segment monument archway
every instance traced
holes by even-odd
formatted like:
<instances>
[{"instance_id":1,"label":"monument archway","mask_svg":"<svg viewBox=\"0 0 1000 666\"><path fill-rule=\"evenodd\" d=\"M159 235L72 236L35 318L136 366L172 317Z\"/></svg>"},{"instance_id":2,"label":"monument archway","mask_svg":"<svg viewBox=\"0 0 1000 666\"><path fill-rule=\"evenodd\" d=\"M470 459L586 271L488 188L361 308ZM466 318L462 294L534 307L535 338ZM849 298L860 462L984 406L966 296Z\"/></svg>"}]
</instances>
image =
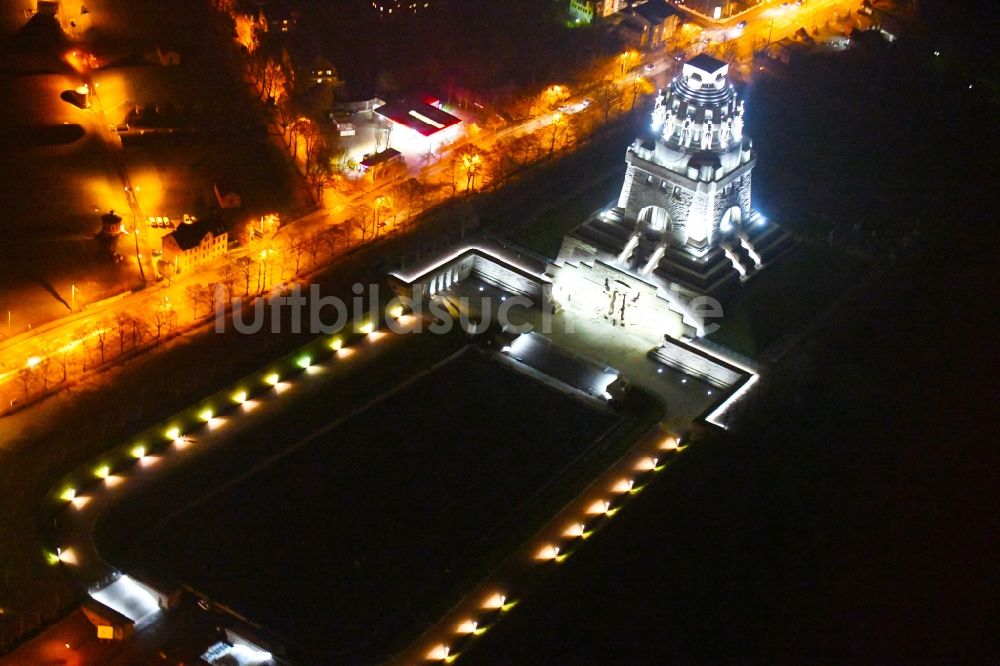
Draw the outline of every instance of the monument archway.
<instances>
[{"instance_id":1,"label":"monument archway","mask_svg":"<svg viewBox=\"0 0 1000 666\"><path fill-rule=\"evenodd\" d=\"M742 212L741 208L737 206L733 206L726 210L723 215L720 224L720 231L725 232L731 231L734 228L741 226L742 222Z\"/></svg>"},{"instance_id":2,"label":"monument archway","mask_svg":"<svg viewBox=\"0 0 1000 666\"><path fill-rule=\"evenodd\" d=\"M645 225L650 231L663 232L669 229L671 225L671 219L668 211L662 206L647 206L641 209L638 216L638 222Z\"/></svg>"}]
</instances>

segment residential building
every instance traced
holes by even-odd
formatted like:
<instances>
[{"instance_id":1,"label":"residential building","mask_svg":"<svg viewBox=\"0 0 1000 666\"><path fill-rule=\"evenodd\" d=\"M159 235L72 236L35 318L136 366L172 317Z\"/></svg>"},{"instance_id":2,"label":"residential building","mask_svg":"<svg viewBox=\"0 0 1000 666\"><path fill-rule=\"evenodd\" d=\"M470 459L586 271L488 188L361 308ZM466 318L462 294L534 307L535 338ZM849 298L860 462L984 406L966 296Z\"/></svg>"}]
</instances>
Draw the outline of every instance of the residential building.
<instances>
[{"instance_id":1,"label":"residential building","mask_svg":"<svg viewBox=\"0 0 1000 666\"><path fill-rule=\"evenodd\" d=\"M337 85L341 83L338 77L338 72L331 62L321 56L316 56L310 63L306 70L306 78L310 83L319 84L330 84Z\"/></svg>"},{"instance_id":2,"label":"residential building","mask_svg":"<svg viewBox=\"0 0 1000 666\"><path fill-rule=\"evenodd\" d=\"M591 23L594 17L594 2L590 0L569 0L569 10L570 18L577 23Z\"/></svg>"},{"instance_id":3,"label":"residential building","mask_svg":"<svg viewBox=\"0 0 1000 666\"><path fill-rule=\"evenodd\" d=\"M219 218L202 219L178 226L178 228L163 237L161 261L171 265L175 275L189 271L211 260L226 255L228 248L228 231L220 219Z\"/></svg>"},{"instance_id":4,"label":"residential building","mask_svg":"<svg viewBox=\"0 0 1000 666\"><path fill-rule=\"evenodd\" d=\"M622 10L628 5L628 0L596 0L592 3L594 6L594 16L600 18L604 18Z\"/></svg>"},{"instance_id":5,"label":"residential building","mask_svg":"<svg viewBox=\"0 0 1000 666\"><path fill-rule=\"evenodd\" d=\"M263 16L270 32L287 34L295 31L299 17L299 11L295 3L288 0L256 0L256 8Z\"/></svg>"},{"instance_id":6,"label":"residential building","mask_svg":"<svg viewBox=\"0 0 1000 666\"><path fill-rule=\"evenodd\" d=\"M605 18L625 8L628 4L627 0L570 0L569 5L569 12L572 19L579 23L590 23L595 18Z\"/></svg>"},{"instance_id":7,"label":"residential building","mask_svg":"<svg viewBox=\"0 0 1000 666\"><path fill-rule=\"evenodd\" d=\"M662 47L678 28L679 22L679 13L664 0L645 0L645 1L633 4L624 11L641 29L640 48L651 49Z\"/></svg>"},{"instance_id":8,"label":"residential building","mask_svg":"<svg viewBox=\"0 0 1000 666\"><path fill-rule=\"evenodd\" d=\"M773 64L789 65L801 58L809 55L811 51L812 46L810 42L799 41L789 37L770 44L764 49L763 54Z\"/></svg>"}]
</instances>

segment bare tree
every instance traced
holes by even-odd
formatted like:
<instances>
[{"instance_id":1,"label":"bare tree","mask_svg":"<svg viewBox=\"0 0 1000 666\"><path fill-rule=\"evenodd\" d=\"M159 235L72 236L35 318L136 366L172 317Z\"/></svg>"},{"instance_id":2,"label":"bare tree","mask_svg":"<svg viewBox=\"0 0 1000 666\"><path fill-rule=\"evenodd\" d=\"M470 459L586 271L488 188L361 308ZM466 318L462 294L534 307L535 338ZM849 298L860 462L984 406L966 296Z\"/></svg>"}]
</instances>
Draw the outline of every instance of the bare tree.
<instances>
[{"instance_id":1,"label":"bare tree","mask_svg":"<svg viewBox=\"0 0 1000 666\"><path fill-rule=\"evenodd\" d=\"M308 255L310 259L309 268L315 267L317 258L320 248L320 241L318 233L314 232L307 235L296 243L298 247L297 251L304 255Z\"/></svg>"},{"instance_id":2,"label":"bare tree","mask_svg":"<svg viewBox=\"0 0 1000 666\"><path fill-rule=\"evenodd\" d=\"M225 309L226 287L222 282L212 282L208 284L207 288L210 299L210 311L216 311L221 307L223 314Z\"/></svg>"},{"instance_id":3,"label":"bare tree","mask_svg":"<svg viewBox=\"0 0 1000 666\"><path fill-rule=\"evenodd\" d=\"M106 358L106 350L111 331L106 322L101 321L96 324L96 328L94 330L94 339L99 352L100 364L104 365Z\"/></svg>"},{"instance_id":4,"label":"bare tree","mask_svg":"<svg viewBox=\"0 0 1000 666\"><path fill-rule=\"evenodd\" d=\"M353 216L335 227L334 226L334 231L340 234L344 238L345 246L350 249L353 231L358 225L356 218Z\"/></svg>"},{"instance_id":5,"label":"bare tree","mask_svg":"<svg viewBox=\"0 0 1000 666\"><path fill-rule=\"evenodd\" d=\"M620 105L622 96L620 89L612 81L604 80L594 89L593 98L596 106L603 114L603 121L605 125L608 122L611 110Z\"/></svg>"},{"instance_id":6,"label":"bare tree","mask_svg":"<svg viewBox=\"0 0 1000 666\"><path fill-rule=\"evenodd\" d=\"M510 140L510 154L519 166L524 166L533 162L538 159L540 150L540 140L536 133L522 135Z\"/></svg>"},{"instance_id":7,"label":"bare tree","mask_svg":"<svg viewBox=\"0 0 1000 666\"><path fill-rule=\"evenodd\" d=\"M215 307L216 283L209 283L208 285L204 286L200 292L201 306L204 308L206 317L210 315Z\"/></svg>"},{"instance_id":8,"label":"bare tree","mask_svg":"<svg viewBox=\"0 0 1000 666\"><path fill-rule=\"evenodd\" d=\"M80 345L82 360L82 370L85 371L89 368L89 352L88 345L89 343L90 329L84 326L85 327L78 328L74 333L74 337L80 341Z\"/></svg>"},{"instance_id":9,"label":"bare tree","mask_svg":"<svg viewBox=\"0 0 1000 666\"><path fill-rule=\"evenodd\" d=\"M521 164L517 158L510 141L497 141L490 152L486 155L485 168L492 187L498 187L506 183L513 174L520 168Z\"/></svg>"},{"instance_id":10,"label":"bare tree","mask_svg":"<svg viewBox=\"0 0 1000 666\"><path fill-rule=\"evenodd\" d=\"M240 278L241 269L235 264L231 262L223 269L221 284L225 291L225 297L227 301L231 301L234 295L236 284Z\"/></svg>"},{"instance_id":11,"label":"bare tree","mask_svg":"<svg viewBox=\"0 0 1000 666\"><path fill-rule=\"evenodd\" d=\"M186 287L186 295L191 305L193 316L196 321L199 317L199 311L203 308L206 314L211 312L213 301L213 293L209 288L201 284L193 284Z\"/></svg>"},{"instance_id":12,"label":"bare tree","mask_svg":"<svg viewBox=\"0 0 1000 666\"><path fill-rule=\"evenodd\" d=\"M175 312L168 306L158 306L153 309L149 316L149 322L155 333L155 339L159 340L165 330L169 335L175 316Z\"/></svg>"},{"instance_id":13,"label":"bare tree","mask_svg":"<svg viewBox=\"0 0 1000 666\"><path fill-rule=\"evenodd\" d=\"M245 289L244 296L249 296L251 279L255 262L248 257L240 257L236 263L239 273L244 282Z\"/></svg>"},{"instance_id":14,"label":"bare tree","mask_svg":"<svg viewBox=\"0 0 1000 666\"><path fill-rule=\"evenodd\" d=\"M297 160L300 142L299 139L303 137L311 123L308 119L298 117L296 110L293 107L291 112L296 113L296 118L289 124L289 144L290 154L293 160Z\"/></svg>"},{"instance_id":15,"label":"bare tree","mask_svg":"<svg viewBox=\"0 0 1000 666\"><path fill-rule=\"evenodd\" d=\"M426 194L426 188L424 184L416 178L409 178L397 186L396 198L401 201L405 202L406 208L406 219L408 223L412 217L414 206L422 207L423 201Z\"/></svg>"},{"instance_id":16,"label":"bare tree","mask_svg":"<svg viewBox=\"0 0 1000 666\"><path fill-rule=\"evenodd\" d=\"M55 359L61 371L61 376L60 383L65 383L68 377L68 370L73 358L76 347L72 347L66 346L58 350L55 355Z\"/></svg>"},{"instance_id":17,"label":"bare tree","mask_svg":"<svg viewBox=\"0 0 1000 666\"><path fill-rule=\"evenodd\" d=\"M331 170L329 160L324 157L325 148L317 155L307 157L305 167L305 178L311 189L311 193L317 203L321 203L325 192L335 181L335 176Z\"/></svg>"},{"instance_id":18,"label":"bare tree","mask_svg":"<svg viewBox=\"0 0 1000 666\"><path fill-rule=\"evenodd\" d=\"M465 175L466 183L466 195L474 189L476 180L483 169L484 164L484 160L482 155L477 147L471 144L467 144L455 151L453 159L458 167L459 171Z\"/></svg>"},{"instance_id":19,"label":"bare tree","mask_svg":"<svg viewBox=\"0 0 1000 666\"><path fill-rule=\"evenodd\" d=\"M553 116L552 122L543 129L543 135L547 138L548 144L548 156L550 157L558 150L563 148L567 143L570 127L569 121L565 114L558 113Z\"/></svg>"},{"instance_id":20,"label":"bare tree","mask_svg":"<svg viewBox=\"0 0 1000 666\"><path fill-rule=\"evenodd\" d=\"M52 360L52 351L49 349L44 349L40 356L40 360L37 366L38 375L42 381L42 391L48 390L49 372Z\"/></svg>"},{"instance_id":21,"label":"bare tree","mask_svg":"<svg viewBox=\"0 0 1000 666\"><path fill-rule=\"evenodd\" d=\"M283 137L289 150L294 150L293 159L297 151L298 132L300 125L298 111L295 106L291 95L282 98L277 105L278 119L279 125L282 130Z\"/></svg>"},{"instance_id":22,"label":"bare tree","mask_svg":"<svg viewBox=\"0 0 1000 666\"><path fill-rule=\"evenodd\" d=\"M644 95L651 94L655 89L653 85L646 79L642 77L636 77L631 83L629 87L631 98L630 110L635 108L635 106L640 95Z\"/></svg>"},{"instance_id":23,"label":"bare tree","mask_svg":"<svg viewBox=\"0 0 1000 666\"><path fill-rule=\"evenodd\" d=\"M22 388L22 395L23 399L27 399L36 380L36 369L32 366L25 366L17 371L17 376Z\"/></svg>"},{"instance_id":24,"label":"bare tree","mask_svg":"<svg viewBox=\"0 0 1000 666\"><path fill-rule=\"evenodd\" d=\"M271 274L274 264L280 257L281 253L270 246L260 252L260 259L257 272L257 292L262 294L269 284L274 282L271 278Z\"/></svg>"},{"instance_id":25,"label":"bare tree","mask_svg":"<svg viewBox=\"0 0 1000 666\"><path fill-rule=\"evenodd\" d=\"M149 328L145 320L139 317L130 317L129 321L131 332L132 349L135 349L145 338L149 331Z\"/></svg>"},{"instance_id":26,"label":"bare tree","mask_svg":"<svg viewBox=\"0 0 1000 666\"><path fill-rule=\"evenodd\" d=\"M234 19L234 28L236 41L245 49L248 54L253 54L256 50L259 44L258 32L260 28L259 23L252 17L242 13L237 13Z\"/></svg>"},{"instance_id":27,"label":"bare tree","mask_svg":"<svg viewBox=\"0 0 1000 666\"><path fill-rule=\"evenodd\" d=\"M277 100L283 95L286 78L285 72L279 63L271 57L266 56L259 70L259 77L258 82L263 100L266 101L273 99Z\"/></svg>"},{"instance_id":28,"label":"bare tree","mask_svg":"<svg viewBox=\"0 0 1000 666\"><path fill-rule=\"evenodd\" d=\"M166 277L168 287L172 285L175 274L175 267L173 263L161 260L156 263L161 276Z\"/></svg>"},{"instance_id":29,"label":"bare tree","mask_svg":"<svg viewBox=\"0 0 1000 666\"><path fill-rule=\"evenodd\" d=\"M267 61L267 56L262 50L257 49L246 58L245 63L247 76L256 84L258 84L262 69Z\"/></svg>"},{"instance_id":30,"label":"bare tree","mask_svg":"<svg viewBox=\"0 0 1000 666\"><path fill-rule=\"evenodd\" d=\"M346 147L341 146L331 147L330 154L330 159L331 169L335 176L342 177L344 173L348 170L350 162L350 154Z\"/></svg>"},{"instance_id":31,"label":"bare tree","mask_svg":"<svg viewBox=\"0 0 1000 666\"><path fill-rule=\"evenodd\" d=\"M586 109L573 115L570 119L570 137L575 148L588 137L593 134L599 122L596 109Z\"/></svg>"},{"instance_id":32,"label":"bare tree","mask_svg":"<svg viewBox=\"0 0 1000 666\"><path fill-rule=\"evenodd\" d=\"M118 342L119 350L120 355L124 353L125 346L125 342L128 337L130 324L130 316L123 312L120 312L115 315L113 333Z\"/></svg>"},{"instance_id":33,"label":"bare tree","mask_svg":"<svg viewBox=\"0 0 1000 666\"><path fill-rule=\"evenodd\" d=\"M314 122L307 122L303 132L305 155L305 177L317 202L322 201L323 194L326 188L332 184L335 176L332 166L333 154L320 126Z\"/></svg>"},{"instance_id":34,"label":"bare tree","mask_svg":"<svg viewBox=\"0 0 1000 666\"><path fill-rule=\"evenodd\" d=\"M342 234L339 225L334 227L325 228L322 232L318 234L323 250L328 259L332 259L336 254L338 239Z\"/></svg>"},{"instance_id":35,"label":"bare tree","mask_svg":"<svg viewBox=\"0 0 1000 666\"><path fill-rule=\"evenodd\" d=\"M374 221L374 209L369 205L363 204L356 208L355 214L347 222L350 231L356 229L361 232L361 241L367 240L369 228L369 220Z\"/></svg>"}]
</instances>

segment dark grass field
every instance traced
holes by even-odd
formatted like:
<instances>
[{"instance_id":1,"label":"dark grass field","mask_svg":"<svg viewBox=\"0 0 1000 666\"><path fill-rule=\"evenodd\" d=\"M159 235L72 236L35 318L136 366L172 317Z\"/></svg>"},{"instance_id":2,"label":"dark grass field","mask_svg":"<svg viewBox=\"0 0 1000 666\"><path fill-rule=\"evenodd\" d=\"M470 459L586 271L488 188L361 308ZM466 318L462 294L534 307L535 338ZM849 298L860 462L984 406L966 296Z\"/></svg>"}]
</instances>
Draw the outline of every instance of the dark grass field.
<instances>
[{"instance_id":1,"label":"dark grass field","mask_svg":"<svg viewBox=\"0 0 1000 666\"><path fill-rule=\"evenodd\" d=\"M313 656L367 662L376 660L389 641L413 625L427 604L436 603L486 557L493 557L500 530L516 529L553 480L617 422L616 417L596 411L474 351L470 350L343 422L329 425L330 394L291 403L286 418L261 428L252 438L307 438L305 445L149 530L128 560L137 560L175 581L182 581L282 635ZM234 460L234 474L243 471Z\"/></svg>"}]
</instances>

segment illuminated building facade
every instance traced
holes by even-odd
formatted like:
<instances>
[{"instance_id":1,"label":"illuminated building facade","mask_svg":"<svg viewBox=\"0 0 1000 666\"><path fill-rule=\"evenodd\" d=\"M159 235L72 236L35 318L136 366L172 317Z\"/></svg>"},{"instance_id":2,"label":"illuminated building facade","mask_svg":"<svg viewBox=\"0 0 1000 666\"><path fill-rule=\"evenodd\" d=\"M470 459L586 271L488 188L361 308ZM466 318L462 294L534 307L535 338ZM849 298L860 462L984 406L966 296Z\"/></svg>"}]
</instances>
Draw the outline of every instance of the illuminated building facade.
<instances>
[{"instance_id":1,"label":"illuminated building facade","mask_svg":"<svg viewBox=\"0 0 1000 666\"><path fill-rule=\"evenodd\" d=\"M569 13L571 17L579 23L589 23L595 18L604 18L624 9L628 4L627 0L569 0Z\"/></svg>"},{"instance_id":2,"label":"illuminated building facade","mask_svg":"<svg viewBox=\"0 0 1000 666\"><path fill-rule=\"evenodd\" d=\"M433 0L372 0L371 6L378 16L386 18L408 14L413 14L430 9Z\"/></svg>"},{"instance_id":3,"label":"illuminated building facade","mask_svg":"<svg viewBox=\"0 0 1000 666\"><path fill-rule=\"evenodd\" d=\"M452 143L461 135L461 119L445 111L440 100L423 92L397 98L374 109L375 114L391 124L392 129L389 142L392 147L400 151L404 156L417 157L437 152L443 146Z\"/></svg>"},{"instance_id":4,"label":"illuminated building facade","mask_svg":"<svg viewBox=\"0 0 1000 666\"><path fill-rule=\"evenodd\" d=\"M650 137L636 139L626 152L627 171L617 205L586 221L565 237L557 260L555 298L602 313L616 325L633 326L677 337L704 335L701 296L723 298L789 245L790 237L751 208L751 172L757 159L750 138L743 133L745 105L727 79L728 64L701 54L683 64L682 73L657 97Z\"/></svg>"},{"instance_id":5,"label":"illuminated building facade","mask_svg":"<svg viewBox=\"0 0 1000 666\"><path fill-rule=\"evenodd\" d=\"M318 85L325 84L331 84L336 85L340 83L337 70L330 61L324 58L317 56L310 63L305 71L306 77L309 81Z\"/></svg>"},{"instance_id":6,"label":"illuminated building facade","mask_svg":"<svg viewBox=\"0 0 1000 666\"><path fill-rule=\"evenodd\" d=\"M598 17L606 17L624 9L628 4L628 0L597 0L593 2L594 8L594 15Z\"/></svg>"},{"instance_id":7,"label":"illuminated building facade","mask_svg":"<svg viewBox=\"0 0 1000 666\"><path fill-rule=\"evenodd\" d=\"M204 219L181 225L177 229L162 238L162 261L172 265L174 273L178 275L226 254L228 250L228 231L222 223L216 220Z\"/></svg>"},{"instance_id":8,"label":"illuminated building facade","mask_svg":"<svg viewBox=\"0 0 1000 666\"><path fill-rule=\"evenodd\" d=\"M299 17L299 11L296 3L289 0L256 0L256 6L266 23L269 31L274 34L281 33L288 35L294 32L297 26Z\"/></svg>"},{"instance_id":9,"label":"illuminated building facade","mask_svg":"<svg viewBox=\"0 0 1000 666\"><path fill-rule=\"evenodd\" d=\"M679 24L679 13L664 0L646 0L632 5L624 12L640 26L641 32L638 46L645 49L660 48L674 34Z\"/></svg>"}]
</instances>

